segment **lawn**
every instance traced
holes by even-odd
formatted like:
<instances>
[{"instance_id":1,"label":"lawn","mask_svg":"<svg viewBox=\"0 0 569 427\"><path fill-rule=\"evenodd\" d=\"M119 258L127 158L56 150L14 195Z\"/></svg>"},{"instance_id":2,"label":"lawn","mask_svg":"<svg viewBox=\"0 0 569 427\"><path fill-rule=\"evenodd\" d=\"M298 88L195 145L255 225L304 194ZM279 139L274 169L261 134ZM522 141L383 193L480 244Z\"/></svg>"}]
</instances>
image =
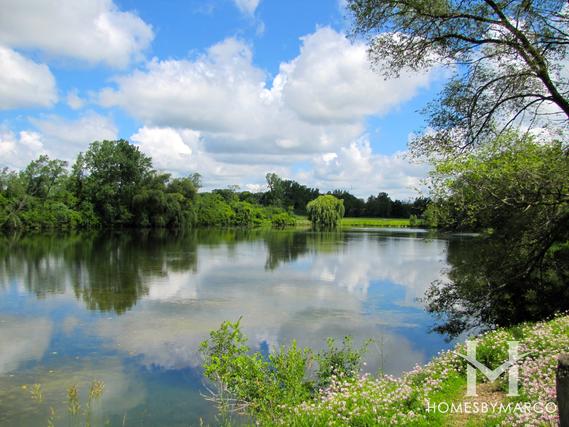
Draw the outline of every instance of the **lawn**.
<instances>
[{"instance_id":1,"label":"lawn","mask_svg":"<svg viewBox=\"0 0 569 427\"><path fill-rule=\"evenodd\" d=\"M382 218L360 217L344 217L341 222L341 227L403 227L422 226L420 219L417 224L411 225L410 219L400 218ZM310 222L306 216L299 215L295 215L297 228L298 227L310 226Z\"/></svg>"},{"instance_id":2,"label":"lawn","mask_svg":"<svg viewBox=\"0 0 569 427\"><path fill-rule=\"evenodd\" d=\"M400 218L379 218L357 217L347 217L342 219L341 227L411 227L410 219Z\"/></svg>"}]
</instances>

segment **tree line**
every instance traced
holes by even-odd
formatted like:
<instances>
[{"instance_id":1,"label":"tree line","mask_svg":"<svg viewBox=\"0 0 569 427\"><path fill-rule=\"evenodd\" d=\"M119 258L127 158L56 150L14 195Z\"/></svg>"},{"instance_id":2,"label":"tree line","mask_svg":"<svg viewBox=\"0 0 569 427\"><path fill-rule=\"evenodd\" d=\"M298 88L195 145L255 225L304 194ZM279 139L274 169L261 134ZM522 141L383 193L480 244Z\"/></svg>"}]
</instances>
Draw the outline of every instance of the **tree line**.
<instances>
[{"instance_id":1,"label":"tree line","mask_svg":"<svg viewBox=\"0 0 569 427\"><path fill-rule=\"evenodd\" d=\"M273 172L266 175L268 191L263 193L242 193L243 197L252 198L262 205L271 205L283 207L298 214L303 215L307 213L307 204L321 195L331 195L343 201L346 217L408 218L413 214L418 217L422 216L429 203L429 197L418 197L413 200L403 200L393 199L385 192L380 192L376 195L371 195L367 199L359 198L346 190L338 189L324 193L315 188L311 188L292 180L283 179Z\"/></svg>"},{"instance_id":2,"label":"tree line","mask_svg":"<svg viewBox=\"0 0 569 427\"><path fill-rule=\"evenodd\" d=\"M309 188L292 180L285 180L272 173L267 174L268 191L256 193L239 190L238 186L197 193L202 184L200 176L197 172L184 177L175 177L152 168L152 159L126 140L93 142L85 153L80 153L70 168L67 162L41 155L20 171L5 169L0 171L0 227L4 229L54 229L108 227L134 227L175 228L201 226L253 226L267 224L282 227L295 224L295 214L305 214L308 203L321 195L318 189ZM371 197L366 202L345 191L336 190L330 194L344 201L346 216L360 216L407 217L412 214L421 214L426 206L426 199L417 199L413 202L393 201L385 192Z\"/></svg>"}]
</instances>

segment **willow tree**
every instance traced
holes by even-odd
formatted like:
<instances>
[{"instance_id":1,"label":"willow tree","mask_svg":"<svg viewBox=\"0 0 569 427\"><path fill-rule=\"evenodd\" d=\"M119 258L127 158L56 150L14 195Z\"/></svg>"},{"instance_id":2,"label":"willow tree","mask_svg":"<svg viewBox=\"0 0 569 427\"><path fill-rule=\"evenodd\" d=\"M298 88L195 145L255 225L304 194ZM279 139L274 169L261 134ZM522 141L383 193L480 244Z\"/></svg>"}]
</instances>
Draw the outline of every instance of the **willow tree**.
<instances>
[{"instance_id":1,"label":"willow tree","mask_svg":"<svg viewBox=\"0 0 569 427\"><path fill-rule=\"evenodd\" d=\"M369 51L372 62L388 76L396 76L403 71L419 71L442 65L454 71L439 97L426 108L432 132L415 140L411 147L419 154L452 154L492 140L506 129L522 126L526 128L533 126L553 129L557 132L567 127L569 120L569 74L566 67L569 44L569 6L566 0L348 0L348 6L354 16L354 34L367 36L369 43Z\"/></svg>"},{"instance_id":2,"label":"willow tree","mask_svg":"<svg viewBox=\"0 0 569 427\"><path fill-rule=\"evenodd\" d=\"M337 198L331 195L322 195L311 201L307 204L306 208L309 220L311 221L313 227L319 229L329 229L336 228L344 215L344 207L343 200Z\"/></svg>"}]
</instances>

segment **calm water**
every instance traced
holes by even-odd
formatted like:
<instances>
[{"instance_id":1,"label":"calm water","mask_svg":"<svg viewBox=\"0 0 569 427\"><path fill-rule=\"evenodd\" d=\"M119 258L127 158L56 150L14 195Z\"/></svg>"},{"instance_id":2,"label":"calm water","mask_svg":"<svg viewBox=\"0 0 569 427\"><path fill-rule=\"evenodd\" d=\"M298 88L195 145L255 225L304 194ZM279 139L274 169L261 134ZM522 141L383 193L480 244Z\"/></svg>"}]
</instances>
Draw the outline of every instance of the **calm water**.
<instances>
[{"instance_id":1,"label":"calm water","mask_svg":"<svg viewBox=\"0 0 569 427\"><path fill-rule=\"evenodd\" d=\"M357 343L372 337L377 342L369 348L366 370L397 374L427 360L449 345L442 336L427 332L434 322L417 300L446 266L449 239L432 237L421 231L364 229L330 233L317 233L301 231L238 231L201 230L177 235L164 232L35 236L0 239L0 426L46 425L49 405L59 414L65 414L65 389L76 383L84 393L92 379L104 380L105 392L95 409L100 419L114 425L196 425L200 418L214 424L214 412L204 399L197 350L199 343L224 320L243 317L242 324L253 348L266 352L293 339L314 349L323 348L326 337L352 335ZM41 404L34 403L22 385L43 384L45 401Z\"/></svg>"}]
</instances>

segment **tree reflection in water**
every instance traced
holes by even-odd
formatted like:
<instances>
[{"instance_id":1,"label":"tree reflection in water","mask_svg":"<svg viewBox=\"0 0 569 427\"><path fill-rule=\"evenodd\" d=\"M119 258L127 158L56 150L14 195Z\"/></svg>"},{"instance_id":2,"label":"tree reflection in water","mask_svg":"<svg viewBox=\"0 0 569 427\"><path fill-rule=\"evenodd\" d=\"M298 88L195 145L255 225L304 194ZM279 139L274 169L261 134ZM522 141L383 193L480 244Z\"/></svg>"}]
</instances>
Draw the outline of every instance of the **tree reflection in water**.
<instances>
[{"instance_id":1,"label":"tree reflection in water","mask_svg":"<svg viewBox=\"0 0 569 427\"><path fill-rule=\"evenodd\" d=\"M546 255L535 268L527 269L526 257L521 251L525 250L524 246L502 238L487 237L463 240L455 238L449 241L447 261L449 265L446 279L435 281L427 291L425 300L427 309L438 318L439 323L433 330L442 333L446 333L453 337L475 328L485 329L494 326L510 326L521 322L542 320L557 312L569 310L569 248L560 246Z\"/></svg>"},{"instance_id":2,"label":"tree reflection in water","mask_svg":"<svg viewBox=\"0 0 569 427\"><path fill-rule=\"evenodd\" d=\"M197 271L197 240L195 231L179 233L163 230L145 230L141 231L75 234L71 235L39 235L2 237L0 257L0 277L5 285L14 277L20 277L27 291L41 298L51 294L63 294L69 284L77 298L82 300L90 310L109 311L121 314L133 307L139 299L148 293L148 285L154 278L166 276L169 271Z\"/></svg>"}]
</instances>

